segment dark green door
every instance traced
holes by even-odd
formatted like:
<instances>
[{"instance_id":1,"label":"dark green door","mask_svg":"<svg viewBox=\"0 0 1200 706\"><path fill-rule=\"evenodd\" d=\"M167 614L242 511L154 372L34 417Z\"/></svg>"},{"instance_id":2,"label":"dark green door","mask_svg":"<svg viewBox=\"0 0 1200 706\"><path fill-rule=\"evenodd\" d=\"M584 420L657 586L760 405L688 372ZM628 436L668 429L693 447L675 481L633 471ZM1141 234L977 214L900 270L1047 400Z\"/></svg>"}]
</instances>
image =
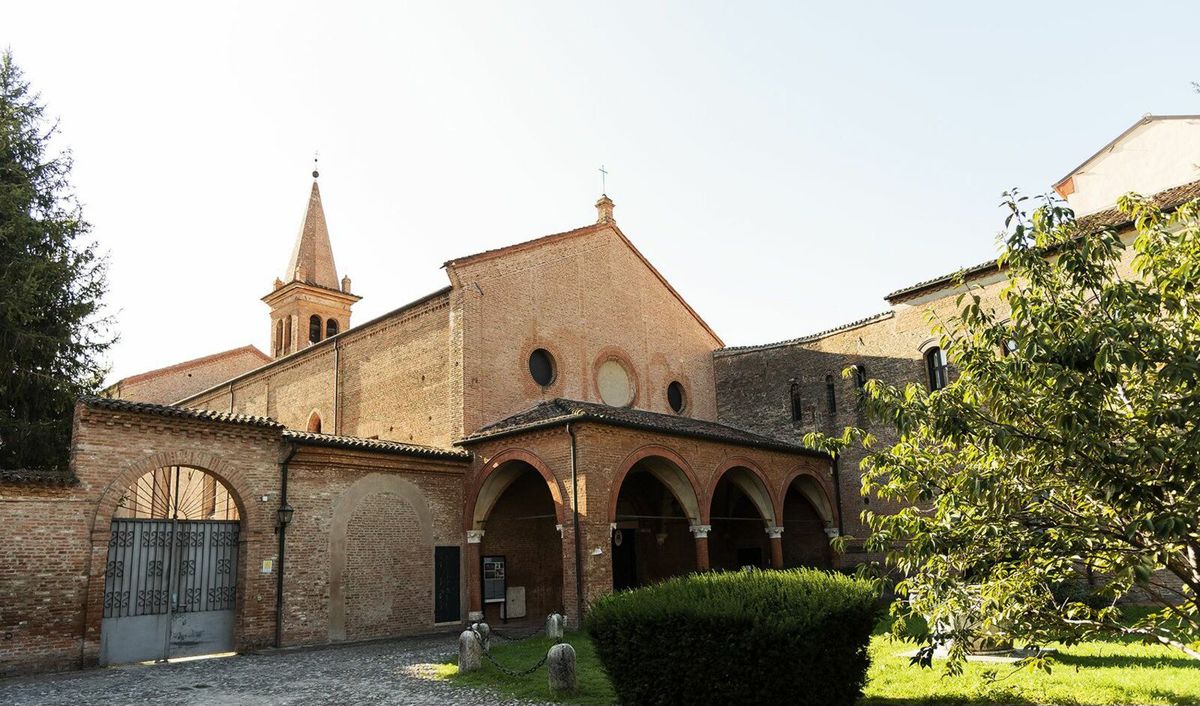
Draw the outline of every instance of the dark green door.
<instances>
[{"instance_id":1,"label":"dark green door","mask_svg":"<svg viewBox=\"0 0 1200 706\"><path fill-rule=\"evenodd\" d=\"M437 546L435 552L435 623L455 622L461 620L460 591L460 548L456 546Z\"/></svg>"}]
</instances>

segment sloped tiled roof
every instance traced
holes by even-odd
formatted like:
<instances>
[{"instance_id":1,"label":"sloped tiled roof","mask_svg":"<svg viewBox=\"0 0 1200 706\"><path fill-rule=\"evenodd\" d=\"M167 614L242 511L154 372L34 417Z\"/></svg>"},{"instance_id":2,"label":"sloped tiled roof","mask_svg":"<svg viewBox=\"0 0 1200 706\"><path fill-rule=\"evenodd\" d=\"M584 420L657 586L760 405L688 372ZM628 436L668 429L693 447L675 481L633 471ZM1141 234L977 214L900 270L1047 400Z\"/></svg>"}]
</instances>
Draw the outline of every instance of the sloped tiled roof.
<instances>
[{"instance_id":1,"label":"sloped tiled roof","mask_svg":"<svg viewBox=\"0 0 1200 706\"><path fill-rule=\"evenodd\" d=\"M181 419L189 419L245 425L266 428L283 428L283 425L268 417L232 414L207 410L203 410L174 406L99 397L85 397L80 401L89 408L151 415Z\"/></svg>"},{"instance_id":2,"label":"sloped tiled roof","mask_svg":"<svg viewBox=\"0 0 1200 706\"><path fill-rule=\"evenodd\" d=\"M815 456L825 458L824 454L798 444L768 437L727 425L709 421L636 409L611 407L605 405L560 398L540 403L534 407L487 426L456 443L466 445L479 441L580 421L584 421L732 444Z\"/></svg>"},{"instance_id":3,"label":"sloped tiled roof","mask_svg":"<svg viewBox=\"0 0 1200 706\"><path fill-rule=\"evenodd\" d=\"M885 298L891 303L911 297L924 292L951 284L960 278L967 279L999 270L997 260L993 259L952 273L920 282L890 293ZM1077 221L1082 235L1106 229L1115 229L1128 225L1132 222L1128 215L1116 208L1112 208L1082 217ZM1200 180L1163 190L1150 199L1160 208L1168 211L1190 201L1200 198Z\"/></svg>"},{"instance_id":4,"label":"sloped tiled roof","mask_svg":"<svg viewBox=\"0 0 1200 706\"><path fill-rule=\"evenodd\" d=\"M424 457L463 461L471 460L471 453L461 449L451 449L385 440L288 430L283 433L283 438L307 445L363 450Z\"/></svg>"},{"instance_id":5,"label":"sloped tiled roof","mask_svg":"<svg viewBox=\"0 0 1200 706\"><path fill-rule=\"evenodd\" d=\"M821 339L834 334L894 317L894 312L889 310L845 324L808 335L773 343L721 348L713 352L715 356L768 349L811 342Z\"/></svg>"},{"instance_id":6,"label":"sloped tiled roof","mask_svg":"<svg viewBox=\"0 0 1200 706\"><path fill-rule=\"evenodd\" d=\"M66 469L38 470L16 469L17 470L0 469L0 483L7 483L52 486L65 486L74 485L79 482L75 475Z\"/></svg>"}]
</instances>

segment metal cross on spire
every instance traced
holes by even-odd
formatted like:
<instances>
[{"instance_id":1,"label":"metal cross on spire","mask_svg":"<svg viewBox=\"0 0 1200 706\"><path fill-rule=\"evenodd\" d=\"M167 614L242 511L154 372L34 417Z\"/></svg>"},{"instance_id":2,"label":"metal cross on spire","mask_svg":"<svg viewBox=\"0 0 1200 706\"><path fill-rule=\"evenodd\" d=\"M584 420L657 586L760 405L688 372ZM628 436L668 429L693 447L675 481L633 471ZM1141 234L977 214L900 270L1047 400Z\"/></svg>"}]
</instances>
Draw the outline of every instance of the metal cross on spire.
<instances>
[{"instance_id":1,"label":"metal cross on spire","mask_svg":"<svg viewBox=\"0 0 1200 706\"><path fill-rule=\"evenodd\" d=\"M606 179L608 172L603 165L597 170L601 173L602 181L602 194L606 194Z\"/></svg>"}]
</instances>

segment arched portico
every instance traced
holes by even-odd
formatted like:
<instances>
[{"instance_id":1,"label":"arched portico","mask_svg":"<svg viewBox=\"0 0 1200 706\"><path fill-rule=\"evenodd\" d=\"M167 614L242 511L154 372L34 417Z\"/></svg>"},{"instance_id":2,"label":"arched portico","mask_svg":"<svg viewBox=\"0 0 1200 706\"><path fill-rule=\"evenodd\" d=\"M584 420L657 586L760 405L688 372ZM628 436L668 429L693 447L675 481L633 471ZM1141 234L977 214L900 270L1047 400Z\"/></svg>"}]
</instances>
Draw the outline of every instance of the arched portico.
<instances>
[{"instance_id":1,"label":"arched portico","mask_svg":"<svg viewBox=\"0 0 1200 706\"><path fill-rule=\"evenodd\" d=\"M509 449L488 459L473 486L464 518L468 544L467 571L471 618L499 621L562 611L564 604L564 551L563 532L566 515L563 489L547 464L534 454L522 449Z\"/></svg>"},{"instance_id":2,"label":"arched portico","mask_svg":"<svg viewBox=\"0 0 1200 706\"><path fill-rule=\"evenodd\" d=\"M798 471L789 475L779 495L782 499L779 522L783 530L781 541L782 562L785 567L803 566L832 567L833 561L830 541L836 535L837 517L833 504L825 487L815 476L806 471Z\"/></svg>"},{"instance_id":3,"label":"arched portico","mask_svg":"<svg viewBox=\"0 0 1200 706\"><path fill-rule=\"evenodd\" d=\"M773 544L773 538L778 538L779 532L774 532L776 512L765 474L757 464L745 458L729 459L718 468L709 491L708 522L713 528L709 539L709 548L713 568L731 570L747 566L761 568L781 566L781 559Z\"/></svg>"},{"instance_id":4,"label":"arched portico","mask_svg":"<svg viewBox=\"0 0 1200 706\"><path fill-rule=\"evenodd\" d=\"M679 454L665 447L650 444L628 455L614 478L609 509L613 586L617 590L643 585L675 575L708 568L707 538L709 527L703 520L705 514L700 487L690 466Z\"/></svg>"}]
</instances>

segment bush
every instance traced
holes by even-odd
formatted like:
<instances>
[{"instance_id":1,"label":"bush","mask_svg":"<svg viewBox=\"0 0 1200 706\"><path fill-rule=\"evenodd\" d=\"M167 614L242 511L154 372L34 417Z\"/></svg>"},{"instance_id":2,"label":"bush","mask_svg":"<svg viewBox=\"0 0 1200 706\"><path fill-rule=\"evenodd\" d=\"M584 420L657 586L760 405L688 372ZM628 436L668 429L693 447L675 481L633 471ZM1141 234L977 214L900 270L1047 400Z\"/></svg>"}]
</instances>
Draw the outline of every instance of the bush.
<instances>
[{"instance_id":1,"label":"bush","mask_svg":"<svg viewBox=\"0 0 1200 706\"><path fill-rule=\"evenodd\" d=\"M697 574L673 579L653 586L605 596L591 606L584 622L601 662L623 704L630 706L653 704L728 704L732 703L850 705L860 697L869 664L867 645L879 615L878 591L870 582L834 573L808 569Z\"/></svg>"}]
</instances>

